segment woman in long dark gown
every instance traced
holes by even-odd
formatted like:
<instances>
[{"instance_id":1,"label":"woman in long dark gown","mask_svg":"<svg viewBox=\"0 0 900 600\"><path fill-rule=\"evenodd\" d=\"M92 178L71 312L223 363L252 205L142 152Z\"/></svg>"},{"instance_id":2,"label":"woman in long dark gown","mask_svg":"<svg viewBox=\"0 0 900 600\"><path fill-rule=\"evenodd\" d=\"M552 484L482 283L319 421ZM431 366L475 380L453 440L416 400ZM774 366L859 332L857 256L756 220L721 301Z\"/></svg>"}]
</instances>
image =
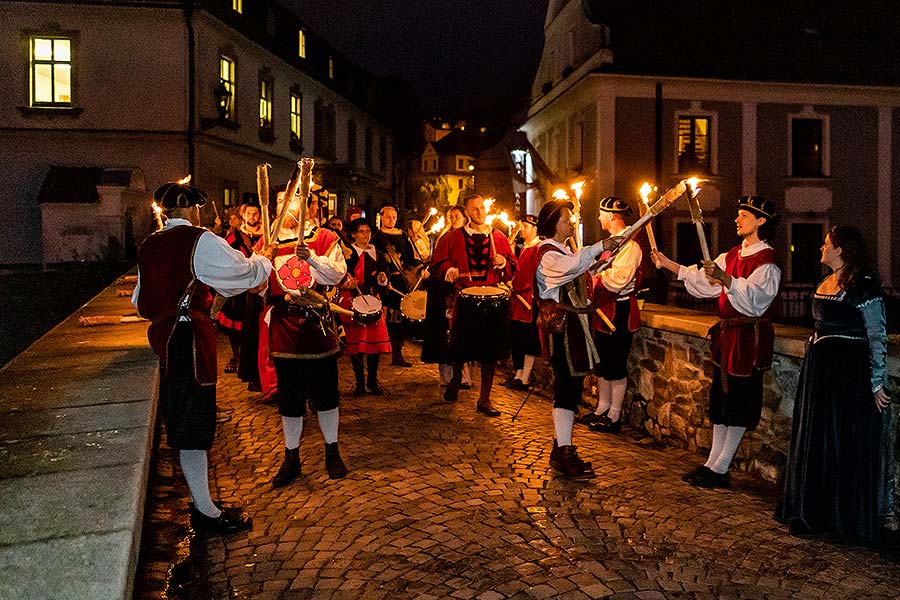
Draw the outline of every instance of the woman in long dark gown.
<instances>
[{"instance_id":1,"label":"woman in long dark gown","mask_svg":"<svg viewBox=\"0 0 900 600\"><path fill-rule=\"evenodd\" d=\"M820 534L854 543L874 543L879 540L880 516L892 507L892 459L887 426L889 399L885 389L887 344L882 290L868 263L862 234L853 227L835 227L829 232L822 247L822 262L833 272L820 282L813 295L813 312L815 327L802 367L795 401L789 459L786 471L784 496L775 517L788 524L795 535Z\"/></svg>"}]
</instances>

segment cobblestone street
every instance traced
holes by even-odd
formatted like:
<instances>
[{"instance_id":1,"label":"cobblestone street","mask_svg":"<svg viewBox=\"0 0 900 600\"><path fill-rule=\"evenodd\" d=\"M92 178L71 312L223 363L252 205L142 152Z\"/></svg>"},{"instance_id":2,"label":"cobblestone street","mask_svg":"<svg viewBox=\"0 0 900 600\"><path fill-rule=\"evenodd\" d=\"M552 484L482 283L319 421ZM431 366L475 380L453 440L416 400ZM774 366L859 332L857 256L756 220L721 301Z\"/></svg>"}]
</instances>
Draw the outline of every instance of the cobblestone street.
<instances>
[{"instance_id":1,"label":"cobblestone street","mask_svg":"<svg viewBox=\"0 0 900 600\"><path fill-rule=\"evenodd\" d=\"M187 491L174 464L175 453L161 447L151 485L135 597L143 600L173 597L281 599L318 598L568 598L855 598L900 597L897 587L900 566L873 550L793 537L772 518L776 493L752 479L738 475L730 491L694 489L679 479L699 459L683 451L662 447L632 431L616 436L596 434L576 424L575 441L583 458L592 461L599 477L591 483L572 483L555 476L548 465L552 436L549 398L533 394L515 421L510 419L524 397L495 384L494 403L504 414L494 420L475 413L476 390L463 391L455 405L443 401L434 365L415 364L412 368L381 367L381 380L390 393L383 397L352 397L352 372L347 358L341 359L341 451L350 472L345 480L328 480L324 467L324 446L313 415L306 418L301 445L303 476L287 488L273 489L269 481L281 463L283 443L277 407L264 404L231 374L219 377L219 408L234 412L220 427L210 460L213 497L243 506L255 521L252 531L226 538L190 539L186 520ZM406 347L408 359L419 352L415 345Z\"/></svg>"}]
</instances>

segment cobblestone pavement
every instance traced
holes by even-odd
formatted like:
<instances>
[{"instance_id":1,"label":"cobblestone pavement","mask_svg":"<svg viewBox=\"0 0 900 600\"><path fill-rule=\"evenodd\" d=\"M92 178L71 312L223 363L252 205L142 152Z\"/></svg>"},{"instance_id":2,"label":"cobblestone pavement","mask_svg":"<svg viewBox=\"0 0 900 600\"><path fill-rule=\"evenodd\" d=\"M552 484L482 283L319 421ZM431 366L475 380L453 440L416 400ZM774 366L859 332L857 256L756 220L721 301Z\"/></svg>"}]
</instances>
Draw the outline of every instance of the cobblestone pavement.
<instances>
[{"instance_id":1,"label":"cobblestone pavement","mask_svg":"<svg viewBox=\"0 0 900 600\"><path fill-rule=\"evenodd\" d=\"M314 417L307 417L301 444L303 476L287 488L273 489L269 482L281 462L283 444L277 407L262 403L230 374L219 378L220 407L234 411L230 420L220 425L210 460L213 497L245 506L255 523L251 532L225 538L189 538L185 514L186 494L170 450L160 449L152 481L135 598L253 598L257 599L344 598L481 598L640 598L899 598L900 564L874 550L792 537L772 517L775 492L739 475L729 491L694 489L679 479L698 459L678 449L660 447L634 432L605 437L576 424L575 441L583 458L592 461L599 476L592 483L572 483L555 476L547 465L552 436L549 398L532 395L516 421L510 419L524 396L495 385L495 403L504 415L493 420L475 413L476 390L464 391L455 405L442 401L434 365L382 366L382 381L391 393L383 397L351 397L352 375L347 359L341 359L341 452L351 473L343 480L329 481L324 469L324 446Z\"/></svg>"}]
</instances>

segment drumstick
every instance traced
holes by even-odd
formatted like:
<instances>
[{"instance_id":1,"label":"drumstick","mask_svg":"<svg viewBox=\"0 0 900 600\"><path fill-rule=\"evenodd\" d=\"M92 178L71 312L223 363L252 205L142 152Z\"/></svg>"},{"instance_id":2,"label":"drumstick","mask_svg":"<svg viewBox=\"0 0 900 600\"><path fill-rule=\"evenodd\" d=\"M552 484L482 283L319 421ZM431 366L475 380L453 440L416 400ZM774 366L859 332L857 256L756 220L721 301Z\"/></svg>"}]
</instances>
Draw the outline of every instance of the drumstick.
<instances>
[{"instance_id":1,"label":"drumstick","mask_svg":"<svg viewBox=\"0 0 900 600\"><path fill-rule=\"evenodd\" d=\"M607 326L612 332L616 331L616 327L614 325L609 319L605 313L598 307L595 310L598 315L601 319Z\"/></svg>"},{"instance_id":2,"label":"drumstick","mask_svg":"<svg viewBox=\"0 0 900 600\"><path fill-rule=\"evenodd\" d=\"M524 305L528 311L532 311L532 307L530 303L526 300L520 294L516 293L515 296Z\"/></svg>"}]
</instances>

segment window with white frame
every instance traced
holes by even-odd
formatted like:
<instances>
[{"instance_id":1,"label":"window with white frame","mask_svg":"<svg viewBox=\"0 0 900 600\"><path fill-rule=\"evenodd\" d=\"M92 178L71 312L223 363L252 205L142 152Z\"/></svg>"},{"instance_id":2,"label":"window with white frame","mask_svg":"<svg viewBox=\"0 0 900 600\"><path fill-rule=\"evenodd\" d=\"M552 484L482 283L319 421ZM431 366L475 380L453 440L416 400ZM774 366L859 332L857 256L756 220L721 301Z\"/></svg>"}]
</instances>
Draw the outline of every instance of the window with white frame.
<instances>
[{"instance_id":1,"label":"window with white frame","mask_svg":"<svg viewBox=\"0 0 900 600\"><path fill-rule=\"evenodd\" d=\"M272 131L273 127L273 115L272 111L273 95L273 82L271 78L261 77L259 81L259 126L261 131Z\"/></svg>"},{"instance_id":2,"label":"window with white frame","mask_svg":"<svg viewBox=\"0 0 900 600\"><path fill-rule=\"evenodd\" d=\"M817 113L811 105L805 105L800 112L788 115L788 145L790 149L787 168L789 176L802 178L809 177L813 178L830 176L830 123L829 114Z\"/></svg>"},{"instance_id":3,"label":"window with white frame","mask_svg":"<svg viewBox=\"0 0 900 600\"><path fill-rule=\"evenodd\" d=\"M227 109L225 112L225 119L235 120L236 93L235 74L235 60L223 54L220 58L220 82L230 94L227 104Z\"/></svg>"},{"instance_id":4,"label":"window with white frame","mask_svg":"<svg viewBox=\"0 0 900 600\"><path fill-rule=\"evenodd\" d=\"M30 38L30 105L34 107L72 107L72 81L73 77L72 64L72 39L63 37L42 37L36 36Z\"/></svg>"},{"instance_id":5,"label":"window with white frame","mask_svg":"<svg viewBox=\"0 0 900 600\"><path fill-rule=\"evenodd\" d=\"M297 91L293 91L291 94L290 107L290 127L291 139L297 143L299 143L302 139L302 95Z\"/></svg>"}]
</instances>

